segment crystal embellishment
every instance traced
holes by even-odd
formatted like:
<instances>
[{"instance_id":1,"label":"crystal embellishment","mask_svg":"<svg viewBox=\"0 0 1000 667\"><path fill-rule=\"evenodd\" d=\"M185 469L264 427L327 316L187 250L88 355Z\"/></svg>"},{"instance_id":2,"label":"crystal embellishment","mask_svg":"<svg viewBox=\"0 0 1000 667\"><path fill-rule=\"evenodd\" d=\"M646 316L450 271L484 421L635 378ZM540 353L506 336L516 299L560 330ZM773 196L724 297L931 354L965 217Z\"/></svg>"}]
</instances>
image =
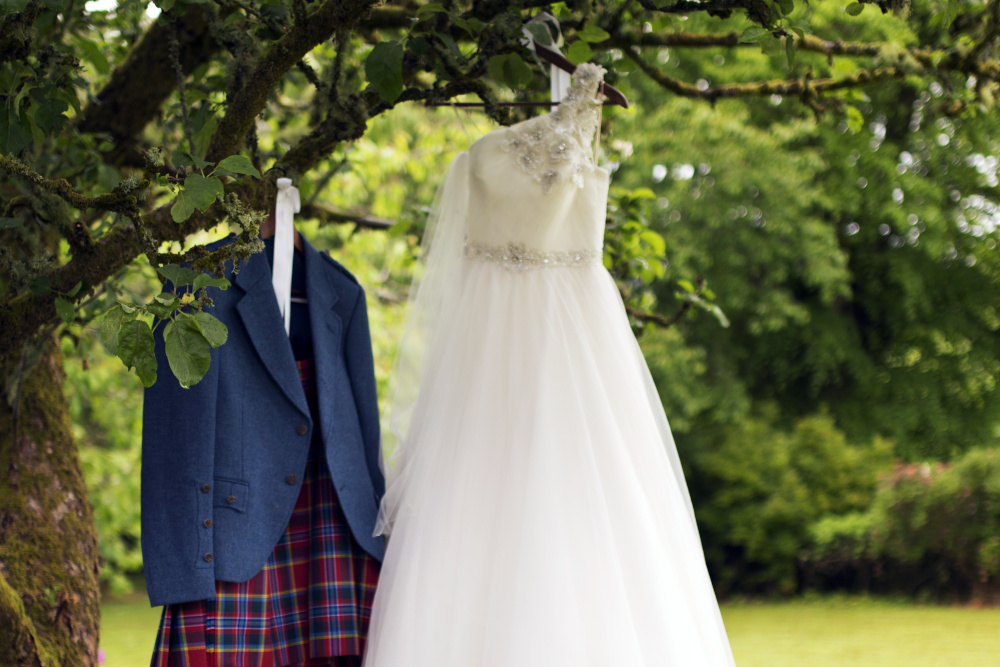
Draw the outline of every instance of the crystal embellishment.
<instances>
[{"instance_id":1,"label":"crystal embellishment","mask_svg":"<svg viewBox=\"0 0 1000 667\"><path fill-rule=\"evenodd\" d=\"M468 242L465 247L465 254L469 259L497 264L510 271L521 271L546 268L577 267L601 264L602 251L598 249L563 251L541 252L529 249L522 244L510 243L499 247L476 242Z\"/></svg>"},{"instance_id":2,"label":"crystal embellishment","mask_svg":"<svg viewBox=\"0 0 1000 667\"><path fill-rule=\"evenodd\" d=\"M508 129L500 145L501 149L511 154L515 165L539 183L547 195L556 184L568 181L580 188L584 188L584 173L594 169L590 145L598 126L596 90L605 72L604 68L585 62L579 66L574 74L573 83L566 97L555 111L525 121Z\"/></svg>"}]
</instances>

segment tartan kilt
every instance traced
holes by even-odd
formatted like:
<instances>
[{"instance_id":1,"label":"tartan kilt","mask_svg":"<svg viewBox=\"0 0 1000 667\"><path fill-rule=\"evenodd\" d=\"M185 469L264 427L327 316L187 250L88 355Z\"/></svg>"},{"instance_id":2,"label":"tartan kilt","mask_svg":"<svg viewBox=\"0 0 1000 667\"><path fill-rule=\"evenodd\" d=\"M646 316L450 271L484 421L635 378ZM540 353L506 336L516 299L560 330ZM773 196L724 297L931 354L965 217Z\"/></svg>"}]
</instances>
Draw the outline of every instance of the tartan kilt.
<instances>
[{"instance_id":1,"label":"tartan kilt","mask_svg":"<svg viewBox=\"0 0 1000 667\"><path fill-rule=\"evenodd\" d=\"M317 434L312 443L300 492L289 523L262 570L246 582L216 582L216 598L164 606L150 667L356 667L363 653L380 564L356 543L340 507L327 466L321 439ZM314 390L311 360L297 361L303 386L315 415Z\"/></svg>"}]
</instances>

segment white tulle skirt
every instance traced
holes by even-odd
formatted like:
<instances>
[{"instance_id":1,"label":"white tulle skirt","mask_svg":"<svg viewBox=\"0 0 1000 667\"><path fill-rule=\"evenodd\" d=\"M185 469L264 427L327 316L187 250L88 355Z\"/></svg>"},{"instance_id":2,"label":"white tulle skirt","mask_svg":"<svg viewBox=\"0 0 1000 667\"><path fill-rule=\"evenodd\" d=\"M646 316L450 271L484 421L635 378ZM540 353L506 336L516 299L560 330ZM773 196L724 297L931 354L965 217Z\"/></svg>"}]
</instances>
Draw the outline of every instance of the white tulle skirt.
<instances>
[{"instance_id":1,"label":"white tulle skirt","mask_svg":"<svg viewBox=\"0 0 1000 667\"><path fill-rule=\"evenodd\" d=\"M734 664L706 566L685 486L677 471L674 446L659 401L612 278L599 266L510 271L494 263L464 260L462 292L440 356L424 375L396 481L389 487L388 500L397 509L375 602L364 666L373 667L709 667Z\"/></svg>"}]
</instances>

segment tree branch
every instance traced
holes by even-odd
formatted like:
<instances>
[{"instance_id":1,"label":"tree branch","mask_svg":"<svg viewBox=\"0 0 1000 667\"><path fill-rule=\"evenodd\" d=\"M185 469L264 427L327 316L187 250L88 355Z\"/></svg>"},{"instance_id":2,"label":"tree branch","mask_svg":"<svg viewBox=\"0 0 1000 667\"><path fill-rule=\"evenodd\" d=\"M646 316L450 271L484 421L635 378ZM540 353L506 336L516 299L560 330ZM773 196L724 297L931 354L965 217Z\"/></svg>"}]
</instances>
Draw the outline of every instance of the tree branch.
<instances>
[{"instance_id":1,"label":"tree branch","mask_svg":"<svg viewBox=\"0 0 1000 667\"><path fill-rule=\"evenodd\" d=\"M176 88L177 78L169 48L171 29L171 22L157 20L144 34L124 62L116 68L105 86L97 95L96 100L85 109L78 124L80 131L90 133L109 133L118 145L107 158L109 162L118 163L145 127L160 111L164 102ZM208 11L201 5L192 4L176 23L176 33L181 69L185 76L214 54L219 47L210 36Z\"/></svg>"},{"instance_id":2,"label":"tree branch","mask_svg":"<svg viewBox=\"0 0 1000 667\"><path fill-rule=\"evenodd\" d=\"M342 29L354 25L374 5L374 0L358 0L339 2L335 0L326 0L306 21L296 24L284 35L270 45L268 51L259 61L243 87L239 90L229 104L226 113L212 138L207 155L207 161L215 162L238 151L255 118L262 110L280 78L318 44L331 36L335 29Z\"/></svg>"},{"instance_id":3,"label":"tree branch","mask_svg":"<svg viewBox=\"0 0 1000 667\"><path fill-rule=\"evenodd\" d=\"M691 307L691 302L684 302L673 316L669 318L661 314L651 311L643 310L627 304L625 306L626 310L628 314L643 322L653 323L665 328L668 328L676 324Z\"/></svg>"},{"instance_id":4,"label":"tree branch","mask_svg":"<svg viewBox=\"0 0 1000 667\"><path fill-rule=\"evenodd\" d=\"M887 67L859 70L838 80L833 78L812 80L807 77L799 79L776 80L739 84L730 84L702 89L665 74L642 58L635 48L630 47L625 49L626 55L636 63L644 73L664 88L680 96L713 102L721 98L737 98L758 96L783 95L814 96L821 93L849 88L860 87L879 81L904 77L908 72L900 67Z\"/></svg>"},{"instance_id":5,"label":"tree branch","mask_svg":"<svg viewBox=\"0 0 1000 667\"><path fill-rule=\"evenodd\" d=\"M712 33L708 34L676 32L660 34L618 30L607 41L593 45L597 48L643 46L675 47L686 48L741 47L760 47L756 42L740 42L740 32ZM804 39L795 37L795 47L800 50L819 53L829 56L835 55L873 57L880 55L887 45L881 43L847 42L840 40L833 41L823 40L812 35L805 35Z\"/></svg>"},{"instance_id":6,"label":"tree branch","mask_svg":"<svg viewBox=\"0 0 1000 667\"><path fill-rule=\"evenodd\" d=\"M717 0L713 2L701 2L697 0L679 0L671 5L661 6L651 0L639 0L640 5L648 11L667 14L692 14L703 12L711 16L722 18L728 18L736 10L741 9L745 10L747 18L756 23L763 25L769 24L773 18L772 10L761 0Z\"/></svg>"},{"instance_id":7,"label":"tree branch","mask_svg":"<svg viewBox=\"0 0 1000 667\"><path fill-rule=\"evenodd\" d=\"M394 225L395 221L367 215L355 215L338 212L316 204L308 204L301 207L301 217L315 219L323 223L344 224L348 223L357 225L358 227L375 230L385 230Z\"/></svg>"},{"instance_id":8,"label":"tree branch","mask_svg":"<svg viewBox=\"0 0 1000 667\"><path fill-rule=\"evenodd\" d=\"M35 185L58 196L78 210L98 209L117 212L128 215L134 215L138 211L135 193L149 186L149 180L132 183L129 187L124 180L110 193L94 196L87 196L75 191L66 179L46 179L17 160L0 155L0 172L19 175Z\"/></svg>"}]
</instances>

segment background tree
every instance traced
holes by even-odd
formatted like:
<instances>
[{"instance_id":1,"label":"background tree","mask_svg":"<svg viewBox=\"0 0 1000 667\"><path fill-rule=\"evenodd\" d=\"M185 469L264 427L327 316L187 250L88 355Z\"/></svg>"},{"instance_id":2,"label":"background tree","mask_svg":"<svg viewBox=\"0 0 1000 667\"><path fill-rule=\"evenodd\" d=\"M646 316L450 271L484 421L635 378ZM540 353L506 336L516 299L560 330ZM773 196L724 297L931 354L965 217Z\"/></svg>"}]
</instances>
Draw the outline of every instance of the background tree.
<instances>
[{"instance_id":1,"label":"background tree","mask_svg":"<svg viewBox=\"0 0 1000 667\"><path fill-rule=\"evenodd\" d=\"M156 373L149 326L171 326L180 350L171 369L186 384L197 380L220 333L209 318L190 315L209 305L213 282L179 270L184 261L212 273L229 257L244 260L258 248L258 227L281 174L297 179L307 200L322 192L378 117L396 118L409 102L443 102L466 94L479 97L493 121L517 120L498 100L543 89L543 76L521 44L523 24L541 9L549 8L562 23L570 59L604 63L610 81L646 105L609 129L634 142L612 144L611 160L631 152L667 157L651 177L622 168L609 219L607 262L619 280L636 323L659 327L646 343L659 374L686 363L706 388L680 401L678 429L718 443L766 398L791 407L770 420L779 426L827 403L840 428L866 435L879 430L946 454L994 427L997 316L994 205L997 167L990 132L997 81L998 5L992 2L856 3L783 0L419 3L382 6L359 0L244 0L124 2L113 12L89 11L72 0L5 0L0 19L0 352L7 398L0 420L0 660L12 665L96 664L98 556L91 513L67 416L58 340L87 346L83 328L101 312L103 341L148 385ZM128 268L145 262L174 286L193 285L194 301L131 290ZM379 225L370 215L332 209L313 200L304 214L324 224ZM240 240L211 255L190 238L225 221ZM943 438L958 411L962 433ZM868 168L864 186L847 167ZM702 309L718 316L684 317ZM899 207L914 200L920 214Z\"/></svg>"}]
</instances>

